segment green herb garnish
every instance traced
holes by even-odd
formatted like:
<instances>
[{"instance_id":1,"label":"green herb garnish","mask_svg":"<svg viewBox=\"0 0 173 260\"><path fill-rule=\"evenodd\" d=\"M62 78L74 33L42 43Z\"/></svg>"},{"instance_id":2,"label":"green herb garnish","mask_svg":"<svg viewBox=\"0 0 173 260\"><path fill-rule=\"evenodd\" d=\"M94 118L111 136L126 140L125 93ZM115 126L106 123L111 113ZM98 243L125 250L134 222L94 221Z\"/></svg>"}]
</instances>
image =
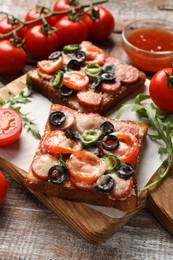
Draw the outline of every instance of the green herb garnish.
<instances>
[{"instance_id":1,"label":"green herb garnish","mask_svg":"<svg viewBox=\"0 0 173 260\"><path fill-rule=\"evenodd\" d=\"M27 128L27 131L33 132L32 133L36 138L40 139L41 137L41 136L34 122L33 122L28 118L28 114L25 114L21 112L21 106L17 105L20 104L25 104L30 102L32 101L28 98L32 95L32 88L28 86L26 89L21 91L18 96L15 96L13 93L9 92L9 99L6 101L0 100L0 105L1 107L10 108L16 111L20 114L21 117L23 122L23 126Z\"/></svg>"},{"instance_id":2,"label":"green herb garnish","mask_svg":"<svg viewBox=\"0 0 173 260\"><path fill-rule=\"evenodd\" d=\"M155 130L156 134L148 134L151 139L155 141L161 141L164 143L163 147L159 147L158 153L161 155L166 155L166 159L163 160L163 164L158 168L157 172L157 176L155 180L154 181L143 188L142 191L147 189L159 183L168 173L171 168L173 161L173 139L172 141L173 133L173 122L171 119L171 115L162 114L152 102L146 102L146 103L143 101L150 100L150 96L145 94L140 94L136 96L134 104L126 104L121 107L117 114L117 118L119 118L124 111L128 108L137 113L139 117L145 121L151 128Z\"/></svg>"}]
</instances>

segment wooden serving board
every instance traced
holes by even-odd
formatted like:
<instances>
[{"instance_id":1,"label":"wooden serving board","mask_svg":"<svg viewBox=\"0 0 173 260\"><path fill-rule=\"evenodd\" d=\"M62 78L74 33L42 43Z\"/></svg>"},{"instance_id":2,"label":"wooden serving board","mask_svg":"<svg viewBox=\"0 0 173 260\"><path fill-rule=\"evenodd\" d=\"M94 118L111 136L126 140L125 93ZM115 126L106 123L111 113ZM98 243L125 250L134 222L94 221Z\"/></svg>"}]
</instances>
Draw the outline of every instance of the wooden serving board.
<instances>
[{"instance_id":1,"label":"wooden serving board","mask_svg":"<svg viewBox=\"0 0 173 260\"><path fill-rule=\"evenodd\" d=\"M168 177L157 189L146 192L146 191L140 194L139 203L138 207L134 210L125 214L122 218L112 218L104 214L81 203L67 201L50 196L46 196L46 195L40 192L36 192L29 189L30 192L47 207L60 217L60 218L82 237L88 241L92 243L101 243L107 239L138 212L142 207L143 209L146 205L158 219L168 230L173 235L173 200L169 199L173 194L173 176L171 173ZM5 101L8 97L10 92L16 95L26 86L26 77L25 75L13 81L6 86L0 89L0 99ZM0 157L0 166L6 171L18 182L24 186L24 180L27 173L23 170L11 163L7 161ZM151 178L155 178L155 175Z\"/></svg>"}]
</instances>

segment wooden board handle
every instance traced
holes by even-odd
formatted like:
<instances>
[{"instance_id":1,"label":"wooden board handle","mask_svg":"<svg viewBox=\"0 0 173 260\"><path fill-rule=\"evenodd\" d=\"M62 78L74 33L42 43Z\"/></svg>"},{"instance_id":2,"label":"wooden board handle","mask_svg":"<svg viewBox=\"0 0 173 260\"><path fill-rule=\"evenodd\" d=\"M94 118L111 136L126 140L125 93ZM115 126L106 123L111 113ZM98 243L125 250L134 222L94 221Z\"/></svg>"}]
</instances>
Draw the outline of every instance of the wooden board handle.
<instances>
[{"instance_id":1,"label":"wooden board handle","mask_svg":"<svg viewBox=\"0 0 173 260\"><path fill-rule=\"evenodd\" d=\"M173 168L169 173L167 177L155 188L150 189L148 192L147 200L146 202L146 206L152 213L163 226L167 229L170 234L173 234L173 185Z\"/></svg>"}]
</instances>

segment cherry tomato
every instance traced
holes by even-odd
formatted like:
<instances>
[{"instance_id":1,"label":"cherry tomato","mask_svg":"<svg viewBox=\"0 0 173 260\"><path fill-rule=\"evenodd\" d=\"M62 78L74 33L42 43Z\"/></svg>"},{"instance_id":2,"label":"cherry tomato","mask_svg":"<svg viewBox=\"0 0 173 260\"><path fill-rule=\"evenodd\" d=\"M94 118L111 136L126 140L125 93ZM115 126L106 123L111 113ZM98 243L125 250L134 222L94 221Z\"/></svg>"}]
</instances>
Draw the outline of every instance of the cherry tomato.
<instances>
[{"instance_id":1,"label":"cherry tomato","mask_svg":"<svg viewBox=\"0 0 173 260\"><path fill-rule=\"evenodd\" d=\"M37 63L37 67L41 70L41 72L48 74L52 74L53 73L59 69L63 66L63 61L62 57L57 58L59 59L53 60L42 60Z\"/></svg>"},{"instance_id":2,"label":"cherry tomato","mask_svg":"<svg viewBox=\"0 0 173 260\"><path fill-rule=\"evenodd\" d=\"M99 177L105 173L106 169L106 164L98 157L92 153L83 151L77 151L79 152L74 152L70 157L68 161L68 167L70 174L76 181L88 183L94 183Z\"/></svg>"},{"instance_id":3,"label":"cherry tomato","mask_svg":"<svg viewBox=\"0 0 173 260\"><path fill-rule=\"evenodd\" d=\"M89 79L84 72L80 71L69 71L65 73L64 72L64 76L62 81L62 85L64 85L70 88L77 90L81 90L85 89L85 88L88 84L89 83Z\"/></svg>"},{"instance_id":4,"label":"cherry tomato","mask_svg":"<svg viewBox=\"0 0 173 260\"><path fill-rule=\"evenodd\" d=\"M43 149L44 149L48 150L46 151L52 154L68 154L73 152L77 150L81 150L81 144L70 139L66 137L65 133L63 131L59 130L54 130L45 136L43 143Z\"/></svg>"},{"instance_id":5,"label":"cherry tomato","mask_svg":"<svg viewBox=\"0 0 173 260\"><path fill-rule=\"evenodd\" d=\"M6 34L17 28L22 25L21 23L17 21L12 18L9 21L7 18L4 18L0 19L0 33L5 34ZM17 31L17 36L21 38L22 40L25 37L26 31L27 30L26 27L25 27L21 28L21 29ZM13 38L13 35L11 35L7 37L4 39L8 39Z\"/></svg>"},{"instance_id":6,"label":"cherry tomato","mask_svg":"<svg viewBox=\"0 0 173 260\"><path fill-rule=\"evenodd\" d=\"M57 0L54 5L53 7L53 11L58 12L65 11L78 6L80 4L74 4L72 3L77 1L62 0ZM63 14L62 15L58 15L57 14L56 19L59 20L67 14Z\"/></svg>"},{"instance_id":7,"label":"cherry tomato","mask_svg":"<svg viewBox=\"0 0 173 260\"><path fill-rule=\"evenodd\" d=\"M99 41L107 39L113 31L115 24L114 18L110 12L105 8L101 6L96 7L94 8L99 11L99 18L95 19L97 20L93 20L87 15L86 14L83 18L83 21L87 24L89 31L89 39ZM87 10L88 14L91 14L91 10Z\"/></svg>"},{"instance_id":8,"label":"cherry tomato","mask_svg":"<svg viewBox=\"0 0 173 260\"><path fill-rule=\"evenodd\" d=\"M2 204L5 198L8 188L8 184L6 179L1 170L0 173L0 204Z\"/></svg>"},{"instance_id":9,"label":"cherry tomato","mask_svg":"<svg viewBox=\"0 0 173 260\"><path fill-rule=\"evenodd\" d=\"M0 73L9 75L10 74L16 74L22 72L25 66L27 61L27 57L26 53L23 49L22 47L16 47L8 40L3 40L1 41L0 42Z\"/></svg>"},{"instance_id":10,"label":"cherry tomato","mask_svg":"<svg viewBox=\"0 0 173 260\"><path fill-rule=\"evenodd\" d=\"M49 14L51 12L48 9L41 6L37 6L28 11L25 17L25 21L28 22L36 19L42 16L42 15L44 16ZM57 20L55 16L52 16L46 19L46 20L49 24L50 26L54 26ZM37 25L41 25L43 23L41 19L40 21L36 22L34 22L34 23L27 26L27 28L33 27L33 26Z\"/></svg>"},{"instance_id":11,"label":"cherry tomato","mask_svg":"<svg viewBox=\"0 0 173 260\"><path fill-rule=\"evenodd\" d=\"M0 146L5 146L10 144L17 140L19 138L22 131L22 121L21 117L15 110L4 108L0 108Z\"/></svg>"},{"instance_id":12,"label":"cherry tomato","mask_svg":"<svg viewBox=\"0 0 173 260\"><path fill-rule=\"evenodd\" d=\"M42 27L41 25L37 25L27 30L25 41L25 43L26 47L30 54L34 59L47 59L50 54L58 49L59 45L59 41L57 36L55 32L54 31L49 34L44 34L42 31Z\"/></svg>"},{"instance_id":13,"label":"cherry tomato","mask_svg":"<svg viewBox=\"0 0 173 260\"><path fill-rule=\"evenodd\" d=\"M107 154L112 154L116 156L120 159L121 163L125 162L128 163L133 163L136 159L139 150L139 146L137 138L133 135L129 133L117 132L111 133L114 135L119 138L119 147L114 150L110 152L111 151L106 151L104 148L104 153Z\"/></svg>"},{"instance_id":14,"label":"cherry tomato","mask_svg":"<svg viewBox=\"0 0 173 260\"><path fill-rule=\"evenodd\" d=\"M80 43L88 38L88 29L86 24L81 20L75 22L71 20L66 16L57 21L58 22L54 25L57 29L56 33L60 41L60 46L62 46L70 44L78 44Z\"/></svg>"},{"instance_id":15,"label":"cherry tomato","mask_svg":"<svg viewBox=\"0 0 173 260\"><path fill-rule=\"evenodd\" d=\"M152 77L149 88L149 92L152 100L158 108L168 113L172 113L173 111L173 69L171 68L167 68L160 70Z\"/></svg>"}]
</instances>

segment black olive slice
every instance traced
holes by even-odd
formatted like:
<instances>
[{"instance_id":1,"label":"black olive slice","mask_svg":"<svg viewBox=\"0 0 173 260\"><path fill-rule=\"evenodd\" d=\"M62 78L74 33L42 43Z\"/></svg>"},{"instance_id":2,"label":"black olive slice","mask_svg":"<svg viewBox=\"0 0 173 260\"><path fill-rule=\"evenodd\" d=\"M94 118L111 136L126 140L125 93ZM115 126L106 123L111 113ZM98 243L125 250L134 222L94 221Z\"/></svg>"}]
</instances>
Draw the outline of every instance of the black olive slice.
<instances>
[{"instance_id":1,"label":"black olive slice","mask_svg":"<svg viewBox=\"0 0 173 260\"><path fill-rule=\"evenodd\" d=\"M67 67L67 71L78 70L80 70L81 65L79 61L75 59L71 59L66 66Z\"/></svg>"},{"instance_id":2,"label":"black olive slice","mask_svg":"<svg viewBox=\"0 0 173 260\"><path fill-rule=\"evenodd\" d=\"M100 85L102 81L101 76L98 76L95 81L91 84L90 84L89 88L91 89L95 89L94 90L98 88Z\"/></svg>"},{"instance_id":3,"label":"black olive slice","mask_svg":"<svg viewBox=\"0 0 173 260\"><path fill-rule=\"evenodd\" d=\"M66 180L67 175L64 170L62 166L58 165L55 165L49 169L48 174L48 181L54 184L60 184Z\"/></svg>"},{"instance_id":4,"label":"black olive slice","mask_svg":"<svg viewBox=\"0 0 173 260\"><path fill-rule=\"evenodd\" d=\"M114 135L109 134L111 135L107 135L102 139L102 143L101 141L103 147L105 150L112 151L116 149L119 145L119 139Z\"/></svg>"},{"instance_id":5,"label":"black olive slice","mask_svg":"<svg viewBox=\"0 0 173 260\"><path fill-rule=\"evenodd\" d=\"M104 135L110 134L110 133L114 132L114 126L111 122L107 121L103 122L100 126L100 129Z\"/></svg>"},{"instance_id":6,"label":"black olive slice","mask_svg":"<svg viewBox=\"0 0 173 260\"><path fill-rule=\"evenodd\" d=\"M71 139L75 141L78 140L79 140L79 138L76 133L70 130L71 129L66 129L65 132L66 137Z\"/></svg>"},{"instance_id":7,"label":"black olive slice","mask_svg":"<svg viewBox=\"0 0 173 260\"><path fill-rule=\"evenodd\" d=\"M48 56L49 61L50 60L54 60L57 59L62 56L62 53L60 51L56 51L52 53Z\"/></svg>"},{"instance_id":8,"label":"black olive slice","mask_svg":"<svg viewBox=\"0 0 173 260\"><path fill-rule=\"evenodd\" d=\"M49 116L49 123L52 125L57 127L60 126L65 122L66 118L65 114L63 112L59 111L54 111L56 112L52 112Z\"/></svg>"},{"instance_id":9,"label":"black olive slice","mask_svg":"<svg viewBox=\"0 0 173 260\"><path fill-rule=\"evenodd\" d=\"M112 74L115 70L115 65L111 63L106 63L106 64L102 66L102 72L105 73L111 72Z\"/></svg>"},{"instance_id":10,"label":"black olive slice","mask_svg":"<svg viewBox=\"0 0 173 260\"><path fill-rule=\"evenodd\" d=\"M116 171L119 177L123 179L127 179L131 177L132 177L133 173L134 175L134 170L133 166L129 163L122 163L118 169Z\"/></svg>"},{"instance_id":11,"label":"black olive slice","mask_svg":"<svg viewBox=\"0 0 173 260\"><path fill-rule=\"evenodd\" d=\"M100 191L105 192L110 192L115 186L115 182L113 178L109 175L102 175L102 176L98 178L100 179L98 179L94 188Z\"/></svg>"},{"instance_id":12,"label":"black olive slice","mask_svg":"<svg viewBox=\"0 0 173 260\"><path fill-rule=\"evenodd\" d=\"M77 51L76 51L73 57L73 59L77 60L80 64L81 63L85 61L86 57L86 53L83 51L79 50Z\"/></svg>"},{"instance_id":13,"label":"black olive slice","mask_svg":"<svg viewBox=\"0 0 173 260\"><path fill-rule=\"evenodd\" d=\"M84 147L84 149L96 155L96 156L101 157L102 153L101 155L101 151L98 145L96 144L92 144L94 145Z\"/></svg>"},{"instance_id":14,"label":"black olive slice","mask_svg":"<svg viewBox=\"0 0 173 260\"><path fill-rule=\"evenodd\" d=\"M101 76L102 81L106 82L110 82L115 80L115 78L116 78L114 73L103 73Z\"/></svg>"},{"instance_id":15,"label":"black olive slice","mask_svg":"<svg viewBox=\"0 0 173 260\"><path fill-rule=\"evenodd\" d=\"M64 98L68 98L73 96L74 92L74 90L63 85L64 86L61 86L58 90L59 94Z\"/></svg>"}]
</instances>

